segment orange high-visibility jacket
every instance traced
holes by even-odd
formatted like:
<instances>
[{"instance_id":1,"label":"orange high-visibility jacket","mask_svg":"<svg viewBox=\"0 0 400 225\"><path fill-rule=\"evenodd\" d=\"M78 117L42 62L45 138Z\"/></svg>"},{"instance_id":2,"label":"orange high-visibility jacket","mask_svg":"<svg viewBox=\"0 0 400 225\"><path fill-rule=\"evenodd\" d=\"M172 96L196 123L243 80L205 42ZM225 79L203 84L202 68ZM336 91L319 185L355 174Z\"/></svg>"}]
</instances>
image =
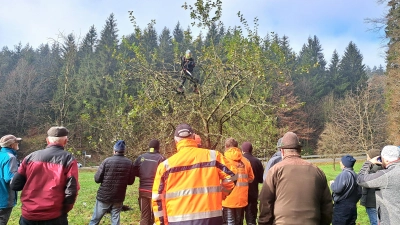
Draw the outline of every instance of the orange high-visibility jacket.
<instances>
[{"instance_id":1,"label":"orange high-visibility jacket","mask_svg":"<svg viewBox=\"0 0 400 225\"><path fill-rule=\"evenodd\" d=\"M231 147L224 154L226 158L230 161L231 166L236 166L236 172L238 177L236 185L230 194L222 203L223 207L232 208L239 208L247 206L248 202L248 184L254 181L254 176L253 171L250 162L245 157L244 158L240 149L235 147Z\"/></svg>"},{"instance_id":2,"label":"orange high-visibility jacket","mask_svg":"<svg viewBox=\"0 0 400 225\"><path fill-rule=\"evenodd\" d=\"M156 224L178 224L180 225L191 224L195 221L199 224L209 225L214 224L222 224L222 192L224 191L229 193L234 187L235 174L229 168L228 161L222 154L217 151L198 148L195 139L183 139L177 143L177 153L158 165L152 191L152 203Z\"/></svg>"}]
</instances>

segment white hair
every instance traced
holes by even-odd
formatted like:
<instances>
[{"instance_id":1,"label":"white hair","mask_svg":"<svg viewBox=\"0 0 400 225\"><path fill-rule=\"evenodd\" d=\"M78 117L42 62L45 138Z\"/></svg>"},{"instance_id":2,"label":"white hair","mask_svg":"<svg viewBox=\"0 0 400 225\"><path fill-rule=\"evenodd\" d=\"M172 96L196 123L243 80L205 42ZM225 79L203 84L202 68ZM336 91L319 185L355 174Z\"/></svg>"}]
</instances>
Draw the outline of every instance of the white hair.
<instances>
[{"instance_id":1,"label":"white hair","mask_svg":"<svg viewBox=\"0 0 400 225\"><path fill-rule=\"evenodd\" d=\"M384 147L381 152L381 157L382 157L388 161L391 162L398 160L400 156L400 151L399 147L392 145L388 145Z\"/></svg>"},{"instance_id":2,"label":"white hair","mask_svg":"<svg viewBox=\"0 0 400 225\"><path fill-rule=\"evenodd\" d=\"M63 143L67 138L67 136L59 137L49 137L51 136L47 137L49 143Z\"/></svg>"},{"instance_id":3,"label":"white hair","mask_svg":"<svg viewBox=\"0 0 400 225\"><path fill-rule=\"evenodd\" d=\"M194 134L190 134L189 136L184 138L175 136L174 137L175 142L178 142L184 139L194 139L195 135Z\"/></svg>"}]
</instances>

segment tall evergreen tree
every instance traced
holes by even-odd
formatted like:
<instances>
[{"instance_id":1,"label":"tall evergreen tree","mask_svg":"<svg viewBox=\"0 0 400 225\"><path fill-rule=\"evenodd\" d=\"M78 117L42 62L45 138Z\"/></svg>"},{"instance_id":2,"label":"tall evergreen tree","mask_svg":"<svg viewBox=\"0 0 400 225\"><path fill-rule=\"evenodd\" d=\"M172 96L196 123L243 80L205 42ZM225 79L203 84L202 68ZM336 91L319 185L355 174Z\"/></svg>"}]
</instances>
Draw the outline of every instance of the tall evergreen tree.
<instances>
[{"instance_id":1,"label":"tall evergreen tree","mask_svg":"<svg viewBox=\"0 0 400 225\"><path fill-rule=\"evenodd\" d=\"M95 52L98 40L97 39L97 33L96 28L92 25L82 41L82 42L79 49L79 54L81 59L84 58L85 55L90 54Z\"/></svg>"},{"instance_id":2,"label":"tall evergreen tree","mask_svg":"<svg viewBox=\"0 0 400 225\"><path fill-rule=\"evenodd\" d=\"M352 41L346 48L340 64L340 72L339 70L340 75L344 80L343 85L343 89L347 91L355 91L359 88L366 88L367 77L365 69L365 65L363 63L363 57L356 45Z\"/></svg>"},{"instance_id":3,"label":"tall evergreen tree","mask_svg":"<svg viewBox=\"0 0 400 225\"><path fill-rule=\"evenodd\" d=\"M208 31L205 38L205 46L209 47L210 46L216 46L219 41L219 33L217 25L214 23L212 23L208 30Z\"/></svg>"},{"instance_id":4,"label":"tall evergreen tree","mask_svg":"<svg viewBox=\"0 0 400 225\"><path fill-rule=\"evenodd\" d=\"M148 24L148 26L144 29L143 34L143 38L140 40L142 41L145 52L146 58L149 64L155 61L155 57L154 54L155 52L158 48L158 36L154 26L154 21Z\"/></svg>"},{"instance_id":5,"label":"tall evergreen tree","mask_svg":"<svg viewBox=\"0 0 400 225\"><path fill-rule=\"evenodd\" d=\"M98 99L102 101L102 103L98 103L95 107L99 110L106 102L110 103L112 98L117 94L113 88L114 83L115 79L114 74L118 71L117 64L117 60L113 56L118 50L118 42L119 42L117 33L118 31L117 24L113 13L107 19L105 25L102 30L100 34L100 38L99 43L96 49L97 57L97 62L98 72L96 79L96 83L100 84L99 88L100 92Z\"/></svg>"},{"instance_id":6,"label":"tall evergreen tree","mask_svg":"<svg viewBox=\"0 0 400 225\"><path fill-rule=\"evenodd\" d=\"M326 88L328 93L329 92L333 92L335 96L340 97L345 93L345 89L347 85L345 81L341 75L339 71L340 69L340 58L336 50L334 50L328 69L328 78Z\"/></svg>"},{"instance_id":7,"label":"tall evergreen tree","mask_svg":"<svg viewBox=\"0 0 400 225\"><path fill-rule=\"evenodd\" d=\"M172 37L170 33L170 30L166 27L164 27L160 35L159 40L159 55L161 62L163 68L172 68L174 60L173 48L172 41Z\"/></svg>"},{"instance_id":8,"label":"tall evergreen tree","mask_svg":"<svg viewBox=\"0 0 400 225\"><path fill-rule=\"evenodd\" d=\"M74 103L76 82L75 84L76 75L78 70L78 63L77 52L78 48L75 42L75 37L73 34L69 34L65 39L63 46L61 48L61 54L63 65L62 64L61 74L58 78L57 92L55 93L52 104L53 108L55 112L55 120L57 124L62 125L70 123L74 118L70 115L72 104Z\"/></svg>"},{"instance_id":9,"label":"tall evergreen tree","mask_svg":"<svg viewBox=\"0 0 400 225\"><path fill-rule=\"evenodd\" d=\"M400 2L397 0L388 0L387 3L389 9L385 19L386 23L385 30L386 36L389 40L388 45L388 49L386 58L387 62L387 83L386 96L388 115L388 123L387 130L389 138L389 142L396 145L400 145L400 137L399 133L400 129L400 86L399 82L400 78L400 73L399 69L400 65L400 43L399 39L400 33L399 21L400 17Z\"/></svg>"},{"instance_id":10,"label":"tall evergreen tree","mask_svg":"<svg viewBox=\"0 0 400 225\"><path fill-rule=\"evenodd\" d=\"M175 27L173 31L173 35L174 53L175 53L177 57L179 57L181 53L185 51L184 48L183 42L184 38L184 32L179 22L178 22Z\"/></svg>"}]
</instances>

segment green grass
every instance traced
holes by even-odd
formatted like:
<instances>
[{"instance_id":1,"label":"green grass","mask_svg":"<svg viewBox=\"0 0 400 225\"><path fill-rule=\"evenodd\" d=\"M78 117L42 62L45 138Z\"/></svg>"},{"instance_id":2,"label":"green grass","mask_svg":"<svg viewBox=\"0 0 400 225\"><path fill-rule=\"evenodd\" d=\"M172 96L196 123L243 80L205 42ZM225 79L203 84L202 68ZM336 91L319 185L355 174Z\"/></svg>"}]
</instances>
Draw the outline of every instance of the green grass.
<instances>
[{"instance_id":1,"label":"green grass","mask_svg":"<svg viewBox=\"0 0 400 225\"><path fill-rule=\"evenodd\" d=\"M94 174L96 170L88 170L80 170L79 176L79 180L81 188L77 200L73 209L69 214L69 224L74 225L79 225L88 224L90 221L96 199L96 195L99 184L94 183ZM121 225L129 225L138 224L140 219L140 211L138 207L138 178L132 186L128 186L127 195L125 199L124 205L130 206L133 210L121 212ZM325 172L328 181L334 179L341 171L339 165L336 166L336 170L333 170L332 164L324 164L322 165L317 165ZM10 220L8 224L13 225L17 225L21 214L21 204L18 200L17 206L13 210ZM358 215L357 224L369 224L368 217L363 206L358 205ZM100 224L111 224L109 214L106 214L103 218ZM358 163L357 162L354 168L357 174L363 163Z\"/></svg>"}]
</instances>

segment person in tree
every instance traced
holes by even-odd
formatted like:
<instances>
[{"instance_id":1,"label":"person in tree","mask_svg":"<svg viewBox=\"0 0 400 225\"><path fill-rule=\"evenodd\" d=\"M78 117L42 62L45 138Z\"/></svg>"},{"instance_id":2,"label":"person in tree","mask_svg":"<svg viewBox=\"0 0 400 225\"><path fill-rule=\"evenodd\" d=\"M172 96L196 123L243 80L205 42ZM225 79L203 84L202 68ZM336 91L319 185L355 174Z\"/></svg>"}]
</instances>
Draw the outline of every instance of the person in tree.
<instances>
[{"instance_id":1,"label":"person in tree","mask_svg":"<svg viewBox=\"0 0 400 225\"><path fill-rule=\"evenodd\" d=\"M187 50L184 57L183 55L181 58L181 68L182 66L181 77L182 81L180 85L177 90L179 93L183 93L184 91L183 87L186 81L186 79L189 79L194 85L194 92L196 93L198 92L197 85L198 82L196 78L193 77L193 70L195 66L195 63L192 57L191 51L189 50Z\"/></svg>"}]
</instances>

